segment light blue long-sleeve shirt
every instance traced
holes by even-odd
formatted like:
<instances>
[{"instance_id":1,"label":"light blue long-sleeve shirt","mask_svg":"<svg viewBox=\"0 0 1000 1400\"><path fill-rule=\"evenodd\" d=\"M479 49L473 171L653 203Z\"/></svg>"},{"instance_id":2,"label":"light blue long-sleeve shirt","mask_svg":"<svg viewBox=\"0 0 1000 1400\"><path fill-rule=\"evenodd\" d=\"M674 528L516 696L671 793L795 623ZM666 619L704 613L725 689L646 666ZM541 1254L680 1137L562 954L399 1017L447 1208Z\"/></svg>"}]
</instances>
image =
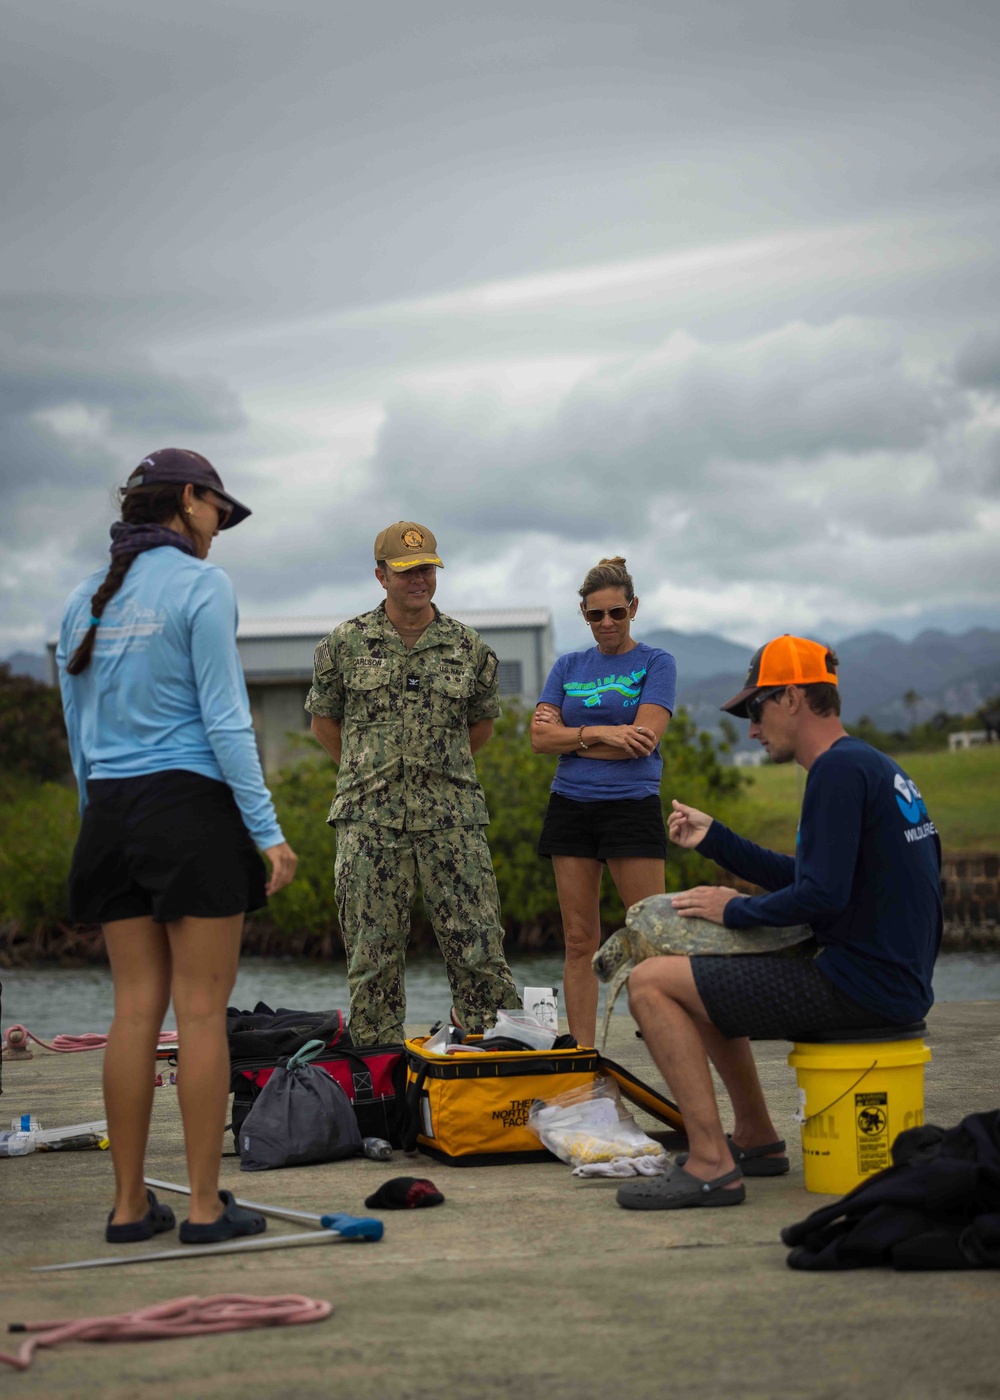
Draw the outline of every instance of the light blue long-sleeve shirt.
<instances>
[{"instance_id":1,"label":"light blue long-sleeve shirt","mask_svg":"<svg viewBox=\"0 0 1000 1400\"><path fill-rule=\"evenodd\" d=\"M169 545L138 554L100 621L90 666L78 676L67 675L66 663L89 626L90 600L106 574L103 570L83 581L70 596L63 612L57 660L69 745L83 812L89 779L120 779L176 769L194 772L230 785L250 835L261 850L284 841L264 779L253 733L248 696L236 646L237 605L233 585L223 570Z\"/></svg>"}]
</instances>

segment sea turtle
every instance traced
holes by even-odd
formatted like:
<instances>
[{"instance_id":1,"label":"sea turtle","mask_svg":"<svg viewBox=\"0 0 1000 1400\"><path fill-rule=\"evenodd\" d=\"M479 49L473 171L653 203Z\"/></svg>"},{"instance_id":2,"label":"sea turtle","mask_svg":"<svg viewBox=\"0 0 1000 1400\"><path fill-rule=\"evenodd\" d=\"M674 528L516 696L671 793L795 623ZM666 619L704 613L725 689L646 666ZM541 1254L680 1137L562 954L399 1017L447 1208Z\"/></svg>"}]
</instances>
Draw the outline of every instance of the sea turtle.
<instances>
[{"instance_id":1,"label":"sea turtle","mask_svg":"<svg viewBox=\"0 0 1000 1400\"><path fill-rule=\"evenodd\" d=\"M700 954L725 955L773 953L788 949L813 937L813 930L804 924L782 928L765 926L736 931L697 917L682 917L673 910L673 894L657 894L639 901L627 911L624 928L613 933L595 955L591 963L599 980L608 984L602 1039L602 1048L606 1040L610 1017L616 998L635 966L647 958L665 954L696 955Z\"/></svg>"}]
</instances>

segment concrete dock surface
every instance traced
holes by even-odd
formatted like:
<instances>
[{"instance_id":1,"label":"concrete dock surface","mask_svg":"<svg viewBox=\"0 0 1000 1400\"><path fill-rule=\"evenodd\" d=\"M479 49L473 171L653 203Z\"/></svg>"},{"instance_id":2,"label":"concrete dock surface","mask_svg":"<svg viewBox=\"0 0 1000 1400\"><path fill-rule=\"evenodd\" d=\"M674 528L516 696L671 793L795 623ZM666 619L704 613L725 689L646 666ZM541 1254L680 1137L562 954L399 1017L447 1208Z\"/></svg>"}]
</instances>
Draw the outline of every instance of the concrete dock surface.
<instances>
[{"instance_id":1,"label":"concrete dock surface","mask_svg":"<svg viewBox=\"0 0 1000 1400\"><path fill-rule=\"evenodd\" d=\"M247 1198L309 1211L365 1213L364 1197L394 1175L429 1176L447 1198L441 1208L383 1213L383 1241L42 1275L27 1272L32 1265L177 1247L176 1232L136 1246L107 1246L102 1228L113 1197L107 1153L40 1154L0 1161L0 1235L3 1245L0 1350L15 1350L23 1336L6 1336L7 1323L114 1313L186 1295L302 1293L334 1303L333 1317L317 1325L108 1346L74 1342L39 1354L27 1373L0 1367L0 1385L11 1397L274 1398L370 1400L568 1400L696 1395L837 1400L840 1396L947 1400L1000 1396L1000 1271L898 1274L888 1269L812 1274L788 1270L778 1231L831 1199L804 1191L796 1111L796 1085L783 1042L756 1046L765 1088L793 1162L789 1177L747 1181L747 1204L735 1209L645 1213L624 1211L615 1204L616 1182L576 1179L563 1163L459 1170L397 1152L391 1164L358 1160L265 1173L240 1173L236 1157L223 1159L222 1185ZM944 1126L1000 1104L1000 1002L943 1003L929 1016L926 1119ZM15 1112L31 1111L48 1127L101 1118L101 1052L57 1056L37 1049L34 1060L4 1064L3 1127ZM186 1182L176 1088L156 1090L148 1162L150 1176ZM615 1017L607 1053L653 1083L661 1084L629 1017ZM306 1228L271 1220L270 1236ZM161 1194L184 1219L185 1198Z\"/></svg>"}]
</instances>

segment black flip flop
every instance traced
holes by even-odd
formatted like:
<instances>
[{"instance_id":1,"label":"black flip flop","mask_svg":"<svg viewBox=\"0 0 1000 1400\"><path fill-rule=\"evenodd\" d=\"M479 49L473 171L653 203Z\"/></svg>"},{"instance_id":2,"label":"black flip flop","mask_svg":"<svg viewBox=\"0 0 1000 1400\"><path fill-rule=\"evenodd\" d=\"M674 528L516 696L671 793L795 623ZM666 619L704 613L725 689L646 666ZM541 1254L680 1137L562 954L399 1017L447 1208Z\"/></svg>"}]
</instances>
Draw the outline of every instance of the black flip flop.
<instances>
[{"instance_id":1,"label":"black flip flop","mask_svg":"<svg viewBox=\"0 0 1000 1400\"><path fill-rule=\"evenodd\" d=\"M727 1141L735 1164L740 1166L745 1177L774 1177L787 1174L791 1168L786 1152L786 1144L784 1140L751 1148L742 1148L727 1134ZM683 1167L688 1159L689 1153L685 1152L680 1154L674 1159L677 1165Z\"/></svg>"},{"instance_id":2,"label":"black flip flop","mask_svg":"<svg viewBox=\"0 0 1000 1400\"><path fill-rule=\"evenodd\" d=\"M616 1193L617 1203L627 1209L640 1210L665 1210L698 1207L716 1207L737 1206L745 1201L745 1189L742 1184L742 1173L739 1167L710 1181L705 1181L688 1173L674 1164L666 1173L623 1183ZM732 1182L739 1182L737 1189L726 1189Z\"/></svg>"},{"instance_id":3,"label":"black flip flop","mask_svg":"<svg viewBox=\"0 0 1000 1400\"><path fill-rule=\"evenodd\" d=\"M179 1230L179 1241L184 1244L206 1244L219 1243L242 1236L249 1236L263 1233L267 1226L265 1216L238 1206L232 1192L220 1190L218 1194L225 1207L216 1221L206 1224L197 1224L186 1220L181 1223Z\"/></svg>"},{"instance_id":4,"label":"black flip flop","mask_svg":"<svg viewBox=\"0 0 1000 1400\"><path fill-rule=\"evenodd\" d=\"M114 1211L109 1213L106 1228L106 1241L110 1243L130 1243L146 1241L155 1235L173 1229L176 1223L176 1219L170 1207L159 1203L153 1191L147 1188L146 1194L149 1207L146 1214L137 1221L120 1224L112 1224Z\"/></svg>"}]
</instances>

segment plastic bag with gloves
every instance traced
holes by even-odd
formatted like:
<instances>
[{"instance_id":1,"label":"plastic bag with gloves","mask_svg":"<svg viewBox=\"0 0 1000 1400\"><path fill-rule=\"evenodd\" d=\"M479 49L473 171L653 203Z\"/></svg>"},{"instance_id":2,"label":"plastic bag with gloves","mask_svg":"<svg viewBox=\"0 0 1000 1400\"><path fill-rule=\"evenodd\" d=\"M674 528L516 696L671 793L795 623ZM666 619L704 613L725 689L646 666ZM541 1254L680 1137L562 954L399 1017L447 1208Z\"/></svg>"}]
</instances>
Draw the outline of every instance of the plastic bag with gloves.
<instances>
[{"instance_id":1,"label":"plastic bag with gloves","mask_svg":"<svg viewBox=\"0 0 1000 1400\"><path fill-rule=\"evenodd\" d=\"M592 1083L556 1096L548 1101L536 1100L529 1113L528 1127L554 1155L573 1166L577 1175L607 1175L617 1177L664 1171L669 1163L661 1145L644 1133L624 1106L617 1085L607 1075L599 1075Z\"/></svg>"}]
</instances>

